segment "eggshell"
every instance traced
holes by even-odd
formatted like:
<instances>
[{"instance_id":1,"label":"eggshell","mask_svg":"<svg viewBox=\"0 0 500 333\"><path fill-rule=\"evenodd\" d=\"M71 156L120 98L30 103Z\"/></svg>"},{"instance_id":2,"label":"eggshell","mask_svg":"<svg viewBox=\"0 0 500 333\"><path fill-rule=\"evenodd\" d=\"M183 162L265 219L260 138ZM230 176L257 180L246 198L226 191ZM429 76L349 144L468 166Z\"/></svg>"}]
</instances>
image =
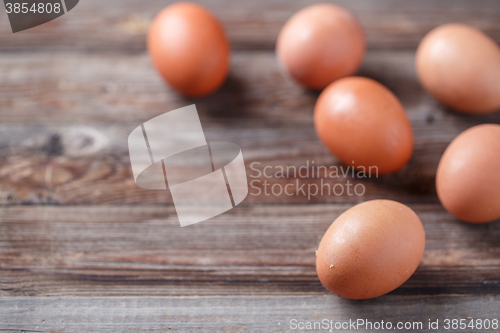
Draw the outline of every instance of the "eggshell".
<instances>
[{"instance_id":1,"label":"eggshell","mask_svg":"<svg viewBox=\"0 0 500 333\"><path fill-rule=\"evenodd\" d=\"M309 6L299 11L288 20L281 30L277 42L277 55L280 62L287 72L296 80L304 86L314 89L322 89L335 80L356 73L363 59L365 51L365 38L363 30L355 17L344 8L331 4L322 3Z\"/></svg>"},{"instance_id":2,"label":"eggshell","mask_svg":"<svg viewBox=\"0 0 500 333\"><path fill-rule=\"evenodd\" d=\"M148 49L154 65L158 71L168 84L176 90L185 95L193 97L204 96L213 92L221 86L228 74L230 57L230 48L228 40L221 24L208 10L197 4L186 2L180 2L168 6L157 15L150 28L148 36Z\"/></svg>"},{"instance_id":3,"label":"eggshell","mask_svg":"<svg viewBox=\"0 0 500 333\"><path fill-rule=\"evenodd\" d=\"M496 43L484 33L472 27L462 24L447 24L436 28L427 34L420 44L416 54L416 68L419 79L424 88L438 100L449 108L468 114L481 114L495 111L500 109L500 49Z\"/></svg>"},{"instance_id":4,"label":"eggshell","mask_svg":"<svg viewBox=\"0 0 500 333\"><path fill-rule=\"evenodd\" d=\"M417 215L408 207L398 202L387 200L372 200L357 205L349 209L337 218L324 234L317 251L316 265L318 277L323 285L331 292L342 297L352 299L365 299L377 297L392 291L404 283L414 272L420 263L425 247L425 233L421 222Z\"/></svg>"},{"instance_id":5,"label":"eggshell","mask_svg":"<svg viewBox=\"0 0 500 333\"><path fill-rule=\"evenodd\" d=\"M455 138L446 149L439 163L436 176L436 187L439 198L446 210L456 217L464 221L474 223L483 223L492 221L500 218L500 124L483 124L468 129Z\"/></svg>"},{"instance_id":6,"label":"eggshell","mask_svg":"<svg viewBox=\"0 0 500 333\"><path fill-rule=\"evenodd\" d=\"M314 114L314 121L317 134L326 147L344 163L366 171L371 167L377 167L380 174L393 172L403 167L411 157L413 148L413 132L403 107L395 95L383 85L371 79L362 77L348 77L338 80L330 85L321 93L316 104Z\"/></svg>"}]
</instances>

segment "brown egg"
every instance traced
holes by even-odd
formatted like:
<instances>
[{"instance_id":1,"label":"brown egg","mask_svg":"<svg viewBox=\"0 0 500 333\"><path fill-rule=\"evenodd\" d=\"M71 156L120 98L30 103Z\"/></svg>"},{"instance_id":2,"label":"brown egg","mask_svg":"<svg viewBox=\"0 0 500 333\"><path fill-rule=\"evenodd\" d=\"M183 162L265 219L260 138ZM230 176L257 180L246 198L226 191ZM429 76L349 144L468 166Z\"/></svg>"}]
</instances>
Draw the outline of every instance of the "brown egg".
<instances>
[{"instance_id":1,"label":"brown egg","mask_svg":"<svg viewBox=\"0 0 500 333\"><path fill-rule=\"evenodd\" d=\"M195 97L204 96L213 92L221 86L228 74L230 57L230 48L228 40L221 24L208 10L197 4L186 2L180 2L168 6L157 15L150 28L148 36L148 48L154 65L161 75L170 86L184 95Z\"/></svg>"},{"instance_id":2,"label":"brown egg","mask_svg":"<svg viewBox=\"0 0 500 333\"><path fill-rule=\"evenodd\" d=\"M414 272L420 263L425 247L425 233L421 222L417 215L408 207L398 202L387 200L372 200L357 205L349 209L337 218L324 234L317 251L316 265L318 277L323 285L331 292L342 297L352 299L365 299L377 297L392 291L404 283Z\"/></svg>"},{"instance_id":3,"label":"brown egg","mask_svg":"<svg viewBox=\"0 0 500 333\"><path fill-rule=\"evenodd\" d=\"M363 59L365 51L365 39L363 30L356 18L344 8L331 4L322 3L309 6L301 10L292 16L281 29L277 42L277 55L280 62L288 73L296 80L304 86L315 89L322 89L335 80L356 73Z\"/></svg>"},{"instance_id":4,"label":"brown egg","mask_svg":"<svg viewBox=\"0 0 500 333\"><path fill-rule=\"evenodd\" d=\"M402 105L392 92L381 84L371 79L362 77L346 77L331 84L321 93L315 106L314 117L315 128L319 137L329 150L341 160L345 165L352 165L366 172L372 170L373 175L377 169L380 174L393 172L403 167L411 157L413 148L413 136L412 129Z\"/></svg>"},{"instance_id":5,"label":"brown egg","mask_svg":"<svg viewBox=\"0 0 500 333\"><path fill-rule=\"evenodd\" d=\"M447 24L436 28L427 34L420 44L416 54L416 69L420 82L429 93L446 106L457 111L470 114L481 114L495 111L500 109L500 49L494 41L481 31L463 24Z\"/></svg>"},{"instance_id":6,"label":"brown egg","mask_svg":"<svg viewBox=\"0 0 500 333\"><path fill-rule=\"evenodd\" d=\"M500 124L485 124L472 127L462 133L453 140L444 152L437 169L436 182L437 193L441 202L447 211L456 217L464 221L474 223L483 223L492 221L500 218Z\"/></svg>"}]
</instances>

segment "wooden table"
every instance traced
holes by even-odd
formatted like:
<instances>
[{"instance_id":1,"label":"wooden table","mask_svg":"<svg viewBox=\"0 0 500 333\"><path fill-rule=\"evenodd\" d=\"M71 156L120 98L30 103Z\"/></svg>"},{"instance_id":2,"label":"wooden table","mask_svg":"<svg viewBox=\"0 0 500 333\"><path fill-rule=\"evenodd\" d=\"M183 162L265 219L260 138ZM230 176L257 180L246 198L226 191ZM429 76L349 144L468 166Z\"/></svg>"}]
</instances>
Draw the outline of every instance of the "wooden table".
<instances>
[{"instance_id":1,"label":"wooden table","mask_svg":"<svg viewBox=\"0 0 500 333\"><path fill-rule=\"evenodd\" d=\"M131 130L148 119L179 107L196 103L208 141L230 141L241 146L249 177L257 174L249 165L259 161L261 170L266 166L301 166L314 159L316 165L340 165L337 159L329 154L316 137L311 113L318 93L305 90L282 75L275 60L274 43L281 25L296 11L314 1L298 0L237 1L211 0L203 3L223 21L233 47L230 76L224 86L210 98L184 99L165 86L152 67L145 49L145 33L154 15L168 3L158 0L82 0L74 10L61 18L28 31L12 34L3 8L0 21L0 332L120 332L145 331L214 332L291 332L294 321L351 320L422 322L425 331L429 321L439 320L441 332L445 319L500 319L500 224L470 225L454 219L439 205L434 186L437 163L448 143L463 130L479 123L500 123L500 113L477 117L462 116L445 109L420 88L414 69L414 53L420 39L433 27L448 22L462 22L476 26L500 42L500 3L496 0L336 1L356 14L365 28L369 48L360 74L380 81L401 98L415 133L415 151L409 164L397 173L365 181L348 177L328 182L344 184L348 181L362 183L366 190L363 196L275 196L255 195L255 188L240 206L211 220L180 229L169 192L140 189L133 181L126 139ZM351 302L326 292L316 276L314 253L325 230L339 214L359 202L379 198L395 199L408 205L422 218L427 238L425 254L415 274L397 290L373 300ZM269 179L269 184L296 182L290 179ZM318 184L318 178L300 179L306 184ZM485 329L463 329L477 333Z\"/></svg>"}]
</instances>

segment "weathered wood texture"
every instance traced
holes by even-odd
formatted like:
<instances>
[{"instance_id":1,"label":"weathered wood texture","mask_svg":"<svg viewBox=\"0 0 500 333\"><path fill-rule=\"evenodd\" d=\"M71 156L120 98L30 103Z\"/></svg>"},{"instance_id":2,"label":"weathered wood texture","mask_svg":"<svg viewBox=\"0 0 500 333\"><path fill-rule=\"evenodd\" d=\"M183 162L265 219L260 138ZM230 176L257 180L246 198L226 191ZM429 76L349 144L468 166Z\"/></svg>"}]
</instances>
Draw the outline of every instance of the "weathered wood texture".
<instances>
[{"instance_id":1,"label":"weathered wood texture","mask_svg":"<svg viewBox=\"0 0 500 333\"><path fill-rule=\"evenodd\" d=\"M356 319L418 321L469 318L495 319L500 305L500 224L470 225L456 220L440 206L434 189L435 171L441 154L452 139L468 127L485 122L500 123L500 113L477 117L466 117L447 110L421 89L414 72L414 50L423 35L435 26L449 22L462 22L476 26L500 42L500 2L495 0L335 1L353 12L365 27L369 51L359 74L376 79L391 89L402 100L414 130L415 148L410 164L397 173L370 179L343 178L323 180L330 185L364 184L364 196L334 195L296 196L255 195L256 188L239 207L211 220L180 229L169 192L138 189L132 178L126 138L132 129L148 119L181 106L196 103L208 141L231 141L241 146L248 173L257 188L264 190L263 181L283 186L298 181L306 186L321 183L319 177L257 178L251 163L261 163L254 168L314 165L341 166L316 138L312 115L318 93L303 89L280 73L273 50L276 37L283 23L297 10L315 1L309 0L236 1L210 0L202 2L225 24L233 50L230 76L224 86L210 98L186 99L171 91L156 74L145 51L145 32L154 15L169 2L157 0L83 0L72 12L54 21L28 31L12 34L3 9L0 14L0 331L94 332L131 331L230 332L289 332L289 320ZM327 292L316 278L314 252L325 230L338 215L359 201L385 197L409 204L423 220L427 241L425 255L415 274L401 288L374 300L357 302L341 299Z\"/></svg>"},{"instance_id":2,"label":"weathered wood texture","mask_svg":"<svg viewBox=\"0 0 500 333\"><path fill-rule=\"evenodd\" d=\"M146 6L143 1L127 0L86 0L81 2L69 14L51 22L24 32L12 34L5 12L1 12L0 31L0 50L9 51L40 49L47 50L99 50L142 51L145 47L145 36L149 25L155 14L172 1L156 0L148 0ZM460 22L473 25L483 30L500 42L500 23L498 19L500 4L497 0L470 1L466 0L431 0L409 1L387 0L339 0L334 2L345 7L356 15L365 29L369 48L415 48L423 36L434 27L448 22ZM286 20L298 10L317 1L312 0L239 1L225 0L209 0L201 2L221 20L225 27L233 48L238 49L273 49L278 32Z\"/></svg>"},{"instance_id":3,"label":"weathered wood texture","mask_svg":"<svg viewBox=\"0 0 500 333\"><path fill-rule=\"evenodd\" d=\"M378 321L391 322L394 332L408 331L415 332L444 332L445 319L466 319L468 325L471 318L491 319L499 316L488 316L483 309L498 307L498 300L491 296L463 297L412 297L410 301L394 296L364 301L350 301L325 295L326 296L314 296L281 297L275 296L209 297L181 298L175 297L133 297L105 298L101 297L89 298L85 297L73 298L22 298L0 299L0 308L5 316L2 326L9 332L162 332L254 332L258 333L279 332L361 332L382 330L368 330L361 326L357 329L335 330L292 330L292 324L301 321L303 326L307 322L321 321L324 319L341 322L360 319L374 323ZM403 325L407 322L416 329L394 330L400 321ZM428 322L439 320L439 330L428 330ZM459 332L494 332L498 330L477 329L473 330L466 329ZM423 329L417 329L420 322Z\"/></svg>"},{"instance_id":4,"label":"weathered wood texture","mask_svg":"<svg viewBox=\"0 0 500 333\"><path fill-rule=\"evenodd\" d=\"M132 179L126 138L132 129L155 115L196 102L208 141L231 141L242 147L249 176L259 176L250 166L255 162L254 168L261 170L267 166L299 167L308 165L340 166L339 162L322 146L315 133L312 114L317 93L306 91L281 75L272 52L238 52L233 59L231 77L218 93L203 99L187 100L168 89L154 72L146 55L71 55L67 54L5 55L0 56L0 117L2 121L0 136L0 202L6 204L156 204L172 203L168 192L144 190L137 187ZM366 189L364 196L315 195L310 202L355 202L376 198L397 199L404 202L437 202L434 186L434 175L440 157L449 142L462 131L473 125L486 122L500 123L500 113L477 117L467 117L446 110L420 87L413 68L413 51L376 51L368 54L360 73L378 80L393 90L403 103L413 126L415 137L414 155L407 167L397 173L368 180L345 178L323 180L332 186L338 183L362 183ZM302 203L310 200L301 193L290 197L259 194L257 189L252 189L245 205L260 203ZM292 177L285 179L266 179L270 185L296 183L297 179ZM301 184L320 184L322 180L311 176L299 179ZM254 186L264 191L265 177L260 176Z\"/></svg>"},{"instance_id":5,"label":"weathered wood texture","mask_svg":"<svg viewBox=\"0 0 500 333\"><path fill-rule=\"evenodd\" d=\"M0 227L1 296L151 296L308 295L329 294L318 281L315 269L315 251L323 234L334 219L352 205L274 205L254 206L248 208L240 207L198 225L180 228L173 208L120 206L116 207L13 207L0 209L2 220ZM472 225L458 221L436 204L420 205L411 205L423 222L426 233L426 251L418 270L403 286L394 291L392 295L489 294L500 295L498 272L500 261L500 224Z\"/></svg>"}]
</instances>

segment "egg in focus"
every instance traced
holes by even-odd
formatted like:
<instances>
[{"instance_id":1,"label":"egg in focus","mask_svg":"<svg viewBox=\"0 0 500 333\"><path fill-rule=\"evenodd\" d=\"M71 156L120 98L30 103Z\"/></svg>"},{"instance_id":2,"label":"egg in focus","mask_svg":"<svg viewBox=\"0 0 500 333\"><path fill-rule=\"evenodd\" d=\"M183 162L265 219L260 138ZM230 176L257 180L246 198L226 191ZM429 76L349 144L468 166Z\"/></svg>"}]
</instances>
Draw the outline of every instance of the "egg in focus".
<instances>
[{"instance_id":1,"label":"egg in focus","mask_svg":"<svg viewBox=\"0 0 500 333\"><path fill-rule=\"evenodd\" d=\"M400 170L411 158L413 147L413 130L402 105L395 95L383 85L371 79L362 77L348 77L336 81L328 86L320 95L316 103L314 113L314 122L317 134L327 148L346 165L353 165L358 169L366 171L376 169L380 175Z\"/></svg>"},{"instance_id":2,"label":"egg in focus","mask_svg":"<svg viewBox=\"0 0 500 333\"><path fill-rule=\"evenodd\" d=\"M331 292L341 297L351 299L368 299L383 295L395 289L404 283L414 272L417 268L423 255L425 246L425 232L419 217L408 207L400 203L389 200L372 200L357 205L349 209L339 216L328 229L321 240L316 257L316 267L318 276L323 286Z\"/></svg>"},{"instance_id":3,"label":"egg in focus","mask_svg":"<svg viewBox=\"0 0 500 333\"><path fill-rule=\"evenodd\" d=\"M483 124L471 128L463 132L452 141L445 151L439 163L436 176L436 186L438 197L447 211L459 219L472 223L481 223L490 222L500 218L500 124Z\"/></svg>"},{"instance_id":4,"label":"egg in focus","mask_svg":"<svg viewBox=\"0 0 500 333\"><path fill-rule=\"evenodd\" d=\"M416 68L419 79L424 88L440 102L451 109L468 114L481 114L493 112L500 109L500 48L492 39L478 29L462 24L447 24L435 28L424 37L417 50L416 57Z\"/></svg>"},{"instance_id":5,"label":"egg in focus","mask_svg":"<svg viewBox=\"0 0 500 333\"><path fill-rule=\"evenodd\" d=\"M347 10L339 6L323 3L309 6L297 12L285 23L278 36L276 50L278 59L283 68L294 79L306 87L314 89L322 89L332 82L343 77L355 74L361 65L365 52L365 38L363 30L356 18Z\"/></svg>"},{"instance_id":6,"label":"egg in focus","mask_svg":"<svg viewBox=\"0 0 500 333\"><path fill-rule=\"evenodd\" d=\"M222 85L228 75L230 59L230 46L222 25L208 10L198 4L187 2L179 2L166 7L155 18L148 32L148 50L154 66L166 82L175 90L189 97L202 97L214 92Z\"/></svg>"}]
</instances>

